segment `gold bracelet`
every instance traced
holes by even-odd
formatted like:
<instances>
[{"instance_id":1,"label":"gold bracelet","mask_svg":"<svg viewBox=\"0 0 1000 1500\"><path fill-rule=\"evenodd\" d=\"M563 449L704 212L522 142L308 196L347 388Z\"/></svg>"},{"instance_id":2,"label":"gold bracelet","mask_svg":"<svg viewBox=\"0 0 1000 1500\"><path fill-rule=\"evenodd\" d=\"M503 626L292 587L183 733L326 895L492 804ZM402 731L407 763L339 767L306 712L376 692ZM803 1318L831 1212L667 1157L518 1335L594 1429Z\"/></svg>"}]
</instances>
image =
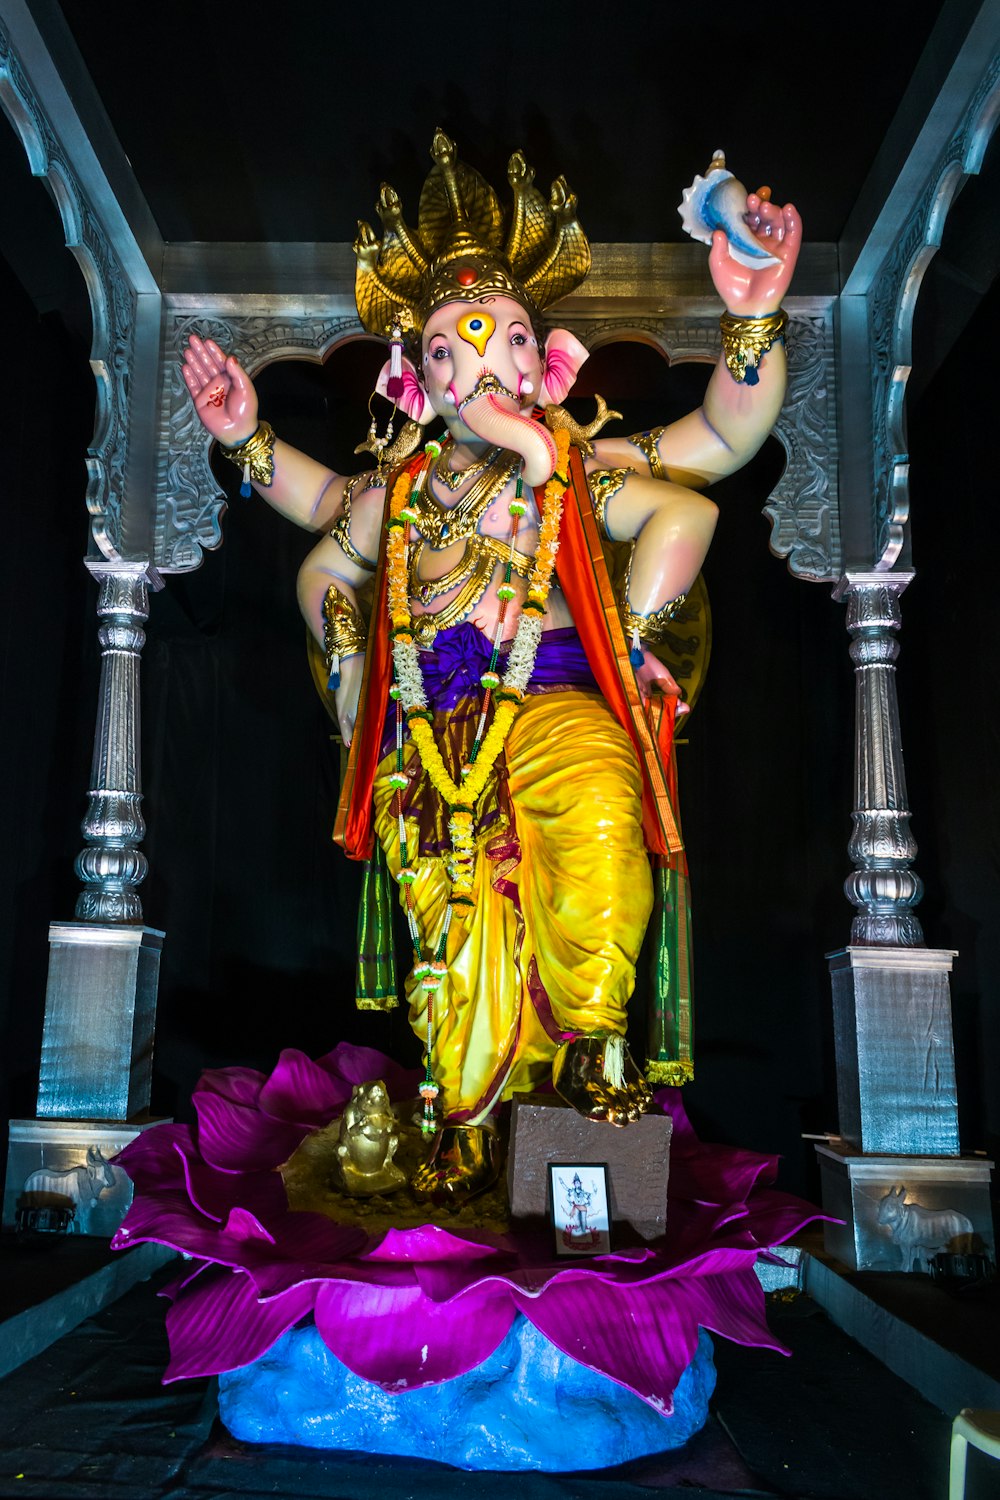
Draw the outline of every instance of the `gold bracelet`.
<instances>
[{"instance_id":1,"label":"gold bracelet","mask_svg":"<svg viewBox=\"0 0 1000 1500\"><path fill-rule=\"evenodd\" d=\"M341 592L334 583L326 589L322 609L324 624L324 654L328 676L328 690L335 691L340 684L340 669L342 660L365 652L367 644L367 633L358 607Z\"/></svg>"},{"instance_id":2,"label":"gold bracelet","mask_svg":"<svg viewBox=\"0 0 1000 1500\"><path fill-rule=\"evenodd\" d=\"M666 637L669 626L687 599L687 593L681 593L672 600L666 602L661 608L646 615L636 614L626 606L623 612L625 628L630 633L637 634L639 639L652 644L660 644Z\"/></svg>"},{"instance_id":3,"label":"gold bracelet","mask_svg":"<svg viewBox=\"0 0 1000 1500\"><path fill-rule=\"evenodd\" d=\"M784 309L779 309L774 313L760 317L740 317L726 312L720 319L723 350L726 364L735 381L753 386L759 382L758 369L760 361L776 340L782 336L788 320Z\"/></svg>"},{"instance_id":4,"label":"gold bracelet","mask_svg":"<svg viewBox=\"0 0 1000 1500\"><path fill-rule=\"evenodd\" d=\"M237 447L220 446L225 457L243 472L244 484L248 486L251 479L264 486L270 486L273 480L274 468L273 452L275 439L274 431L266 421L261 421L253 435Z\"/></svg>"}]
</instances>

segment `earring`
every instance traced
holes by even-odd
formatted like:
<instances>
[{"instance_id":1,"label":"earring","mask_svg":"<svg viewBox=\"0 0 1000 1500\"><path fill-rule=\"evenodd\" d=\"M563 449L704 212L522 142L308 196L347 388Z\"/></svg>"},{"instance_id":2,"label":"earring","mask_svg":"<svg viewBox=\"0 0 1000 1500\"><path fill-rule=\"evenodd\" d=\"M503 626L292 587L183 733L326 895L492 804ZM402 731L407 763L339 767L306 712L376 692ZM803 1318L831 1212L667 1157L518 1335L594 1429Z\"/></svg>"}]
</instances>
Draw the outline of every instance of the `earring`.
<instances>
[{"instance_id":1,"label":"earring","mask_svg":"<svg viewBox=\"0 0 1000 1500\"><path fill-rule=\"evenodd\" d=\"M378 436L377 421L372 408L375 391L368 400L368 408L371 419L366 439L353 449L356 454L369 453L375 458L377 483L383 483L386 473L411 455L421 443L423 435L421 427L414 420L406 419L396 437L394 421L398 409L394 403L383 436Z\"/></svg>"}]
</instances>

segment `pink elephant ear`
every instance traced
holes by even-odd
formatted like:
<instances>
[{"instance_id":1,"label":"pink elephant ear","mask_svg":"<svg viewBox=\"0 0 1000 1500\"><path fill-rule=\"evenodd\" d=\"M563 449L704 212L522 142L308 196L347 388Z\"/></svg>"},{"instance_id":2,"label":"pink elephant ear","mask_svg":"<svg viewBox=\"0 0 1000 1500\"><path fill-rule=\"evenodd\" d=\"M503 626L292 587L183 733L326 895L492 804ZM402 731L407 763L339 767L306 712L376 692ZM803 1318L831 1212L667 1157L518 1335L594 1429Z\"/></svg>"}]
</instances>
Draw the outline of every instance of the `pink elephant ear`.
<instances>
[{"instance_id":1,"label":"pink elephant ear","mask_svg":"<svg viewBox=\"0 0 1000 1500\"><path fill-rule=\"evenodd\" d=\"M396 403L408 418L423 426L432 420L435 413L417 376L415 368L407 358L402 363L402 376L403 390L401 395L396 398ZM388 360L383 367L376 382L376 391L388 399L387 388L390 375L390 364Z\"/></svg>"},{"instance_id":2,"label":"pink elephant ear","mask_svg":"<svg viewBox=\"0 0 1000 1500\"><path fill-rule=\"evenodd\" d=\"M589 352L568 330L556 328L550 333L545 346L545 370L539 396L539 404L544 405L561 403L572 388L581 365L589 358Z\"/></svg>"}]
</instances>

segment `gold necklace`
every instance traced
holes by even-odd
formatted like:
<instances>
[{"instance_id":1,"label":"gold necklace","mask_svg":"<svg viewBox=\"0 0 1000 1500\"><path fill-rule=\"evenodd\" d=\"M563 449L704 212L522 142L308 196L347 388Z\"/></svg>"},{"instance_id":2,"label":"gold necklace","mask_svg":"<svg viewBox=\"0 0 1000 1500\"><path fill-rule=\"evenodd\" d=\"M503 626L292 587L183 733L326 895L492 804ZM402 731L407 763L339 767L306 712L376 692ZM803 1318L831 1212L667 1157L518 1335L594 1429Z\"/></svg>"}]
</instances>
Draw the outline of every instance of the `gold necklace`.
<instances>
[{"instance_id":1,"label":"gold necklace","mask_svg":"<svg viewBox=\"0 0 1000 1500\"><path fill-rule=\"evenodd\" d=\"M429 483L425 483L413 506L416 514L416 527L423 540L435 550L466 540L477 532L480 520L489 507L502 493L521 461L519 454L500 449L462 498L452 507L447 507L432 494Z\"/></svg>"},{"instance_id":2,"label":"gold necklace","mask_svg":"<svg viewBox=\"0 0 1000 1500\"><path fill-rule=\"evenodd\" d=\"M460 470L453 470L449 464L449 458L455 447L454 440L450 440L443 448L434 466L433 477L454 493L463 483L478 476L495 460L501 450L495 447L489 449L482 458L473 462Z\"/></svg>"}]
</instances>

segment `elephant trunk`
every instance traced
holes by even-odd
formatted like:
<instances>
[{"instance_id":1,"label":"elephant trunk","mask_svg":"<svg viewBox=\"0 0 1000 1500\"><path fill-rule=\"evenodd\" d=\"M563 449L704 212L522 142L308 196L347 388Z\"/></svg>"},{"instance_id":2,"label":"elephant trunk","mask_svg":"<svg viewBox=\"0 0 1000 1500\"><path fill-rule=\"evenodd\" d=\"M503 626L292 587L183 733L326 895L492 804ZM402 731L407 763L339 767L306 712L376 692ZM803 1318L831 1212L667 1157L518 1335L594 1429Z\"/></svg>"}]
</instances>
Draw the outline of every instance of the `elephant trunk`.
<instances>
[{"instance_id":1,"label":"elephant trunk","mask_svg":"<svg viewBox=\"0 0 1000 1500\"><path fill-rule=\"evenodd\" d=\"M557 459L557 450L552 436L544 426L521 414L515 399L505 392L501 394L490 391L479 395L474 394L460 409L461 420L477 437L494 445L517 452L523 458L523 475L525 482L533 488L543 485L552 477Z\"/></svg>"}]
</instances>

